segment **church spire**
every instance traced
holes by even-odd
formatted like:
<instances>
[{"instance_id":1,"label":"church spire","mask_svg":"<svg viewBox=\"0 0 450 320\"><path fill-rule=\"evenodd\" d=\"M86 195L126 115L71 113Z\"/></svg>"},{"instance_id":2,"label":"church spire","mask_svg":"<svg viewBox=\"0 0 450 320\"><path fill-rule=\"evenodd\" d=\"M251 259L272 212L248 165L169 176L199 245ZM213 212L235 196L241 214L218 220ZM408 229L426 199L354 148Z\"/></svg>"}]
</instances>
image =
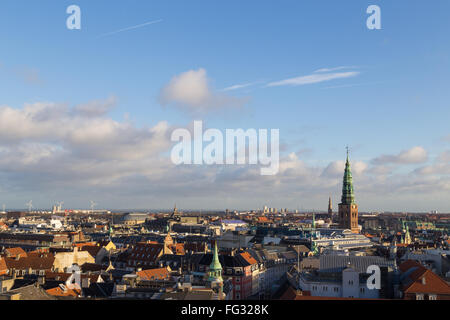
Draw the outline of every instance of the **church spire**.
<instances>
[{"instance_id":1,"label":"church spire","mask_svg":"<svg viewBox=\"0 0 450 320\"><path fill-rule=\"evenodd\" d=\"M209 281L222 281L222 266L219 260L218 250L217 245L217 241L215 241L214 251L213 256L212 262L209 267Z\"/></svg>"},{"instance_id":2,"label":"church spire","mask_svg":"<svg viewBox=\"0 0 450 320\"><path fill-rule=\"evenodd\" d=\"M350 205L355 203L354 189L350 163L349 158L349 149L347 146L347 157L344 176L343 183L342 198L341 200L342 204Z\"/></svg>"}]
</instances>

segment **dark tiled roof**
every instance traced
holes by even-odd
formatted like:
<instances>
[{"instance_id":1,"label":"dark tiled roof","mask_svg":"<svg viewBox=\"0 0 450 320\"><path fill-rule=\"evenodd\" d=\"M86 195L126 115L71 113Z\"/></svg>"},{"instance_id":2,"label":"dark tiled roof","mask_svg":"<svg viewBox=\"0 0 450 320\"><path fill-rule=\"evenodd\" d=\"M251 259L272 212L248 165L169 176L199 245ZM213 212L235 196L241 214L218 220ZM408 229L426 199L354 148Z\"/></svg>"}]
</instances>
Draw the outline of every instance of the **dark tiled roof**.
<instances>
[{"instance_id":1,"label":"dark tiled roof","mask_svg":"<svg viewBox=\"0 0 450 320\"><path fill-rule=\"evenodd\" d=\"M346 256L330 255L320 256L320 272L340 272L347 267L351 267L360 273L365 273L368 267L372 265L377 265L380 267L387 267L394 268L394 261L385 259L386 258L375 256Z\"/></svg>"},{"instance_id":2,"label":"dark tiled roof","mask_svg":"<svg viewBox=\"0 0 450 320\"><path fill-rule=\"evenodd\" d=\"M114 288L114 283L93 283L88 287L90 288L84 288L83 291L84 296L96 298L105 298L109 297L113 294Z\"/></svg>"},{"instance_id":3,"label":"dark tiled roof","mask_svg":"<svg viewBox=\"0 0 450 320\"><path fill-rule=\"evenodd\" d=\"M10 296L16 294L20 294L20 300L56 300L56 298L46 293L42 288L38 287L37 287L33 284L34 285L30 285L16 289L10 291L5 294L2 294L2 296Z\"/></svg>"}]
</instances>

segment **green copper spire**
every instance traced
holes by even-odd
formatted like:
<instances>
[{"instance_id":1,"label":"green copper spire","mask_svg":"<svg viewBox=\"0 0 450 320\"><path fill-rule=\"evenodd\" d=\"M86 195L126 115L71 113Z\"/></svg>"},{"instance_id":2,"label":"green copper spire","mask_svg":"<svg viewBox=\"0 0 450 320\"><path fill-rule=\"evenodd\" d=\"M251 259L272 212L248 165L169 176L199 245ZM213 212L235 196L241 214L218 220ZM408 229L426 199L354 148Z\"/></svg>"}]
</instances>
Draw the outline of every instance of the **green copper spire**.
<instances>
[{"instance_id":1,"label":"green copper spire","mask_svg":"<svg viewBox=\"0 0 450 320\"><path fill-rule=\"evenodd\" d=\"M347 158L344 177L343 182L342 198L341 200L342 204L348 205L353 204L355 203L355 199L354 192L352 176L350 165L349 156L349 150L347 146Z\"/></svg>"},{"instance_id":2,"label":"green copper spire","mask_svg":"<svg viewBox=\"0 0 450 320\"><path fill-rule=\"evenodd\" d=\"M313 255L317 255L319 252L318 246L317 246L316 242L311 240L311 248L310 252L311 251Z\"/></svg>"},{"instance_id":3,"label":"green copper spire","mask_svg":"<svg viewBox=\"0 0 450 320\"><path fill-rule=\"evenodd\" d=\"M208 274L209 276L208 280L211 281L222 281L222 275L221 277L222 271L222 266L219 260L218 250L217 245L217 240L215 243L213 258L211 265L209 266L209 270Z\"/></svg>"}]
</instances>

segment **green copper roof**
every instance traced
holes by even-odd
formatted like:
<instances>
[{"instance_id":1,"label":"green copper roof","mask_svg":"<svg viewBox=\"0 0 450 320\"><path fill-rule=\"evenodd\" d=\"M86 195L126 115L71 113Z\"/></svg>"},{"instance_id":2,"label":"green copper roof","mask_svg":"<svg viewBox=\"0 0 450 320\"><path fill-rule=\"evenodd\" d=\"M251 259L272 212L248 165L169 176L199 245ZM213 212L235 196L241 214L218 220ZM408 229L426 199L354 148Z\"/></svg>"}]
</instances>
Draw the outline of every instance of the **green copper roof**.
<instances>
[{"instance_id":1,"label":"green copper roof","mask_svg":"<svg viewBox=\"0 0 450 320\"><path fill-rule=\"evenodd\" d=\"M209 268L208 275L208 281L214 282L215 281L223 281L222 276L222 268L221 264L219 260L217 245L217 242L215 242L214 253L212 262Z\"/></svg>"},{"instance_id":2,"label":"green copper roof","mask_svg":"<svg viewBox=\"0 0 450 320\"><path fill-rule=\"evenodd\" d=\"M222 268L221 264L219 260L217 244L217 242L215 242L214 253L212 262L209 268L211 270L222 270Z\"/></svg>"},{"instance_id":3,"label":"green copper roof","mask_svg":"<svg viewBox=\"0 0 450 320\"><path fill-rule=\"evenodd\" d=\"M355 199L354 192L352 176L349 159L348 152L347 153L347 158L344 177L343 182L342 198L341 200L342 204L350 205L355 203Z\"/></svg>"}]
</instances>

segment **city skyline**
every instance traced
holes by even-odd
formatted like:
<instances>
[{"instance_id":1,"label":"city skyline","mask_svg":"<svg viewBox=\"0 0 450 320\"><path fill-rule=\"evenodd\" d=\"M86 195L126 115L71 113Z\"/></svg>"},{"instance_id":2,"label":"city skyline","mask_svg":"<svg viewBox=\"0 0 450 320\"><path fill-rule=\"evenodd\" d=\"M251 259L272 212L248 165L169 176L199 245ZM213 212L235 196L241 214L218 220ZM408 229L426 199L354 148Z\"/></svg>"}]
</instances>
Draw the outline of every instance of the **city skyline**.
<instances>
[{"instance_id":1,"label":"city skyline","mask_svg":"<svg viewBox=\"0 0 450 320\"><path fill-rule=\"evenodd\" d=\"M446 15L450 7L447 1L436 1L432 7L423 1L376 1L382 12L382 30L368 30L366 25L368 1L353 3L327 1L316 3L291 1L277 7L268 1L245 3L234 1L219 3L151 2L134 1L123 3L76 1L81 10L81 30L68 30L66 25L68 1L50 2L3 1L0 7L0 37L9 47L0 53L0 202L11 208L21 208L32 198L35 208L46 208L63 199L67 208L89 208L89 201L94 200L102 207L111 209L170 208L176 201L183 209L249 210L263 207L326 210L329 196L338 206L345 163L345 146L349 144L356 200L361 212L384 211L409 212L450 212L450 134L447 123L450 116L448 84L450 45L445 39L450 23ZM258 166L216 166L174 165L170 160L171 134L175 128L192 129L195 120L202 120L207 128L228 129L280 129L280 171L276 176L262 177Z\"/></svg>"}]
</instances>

